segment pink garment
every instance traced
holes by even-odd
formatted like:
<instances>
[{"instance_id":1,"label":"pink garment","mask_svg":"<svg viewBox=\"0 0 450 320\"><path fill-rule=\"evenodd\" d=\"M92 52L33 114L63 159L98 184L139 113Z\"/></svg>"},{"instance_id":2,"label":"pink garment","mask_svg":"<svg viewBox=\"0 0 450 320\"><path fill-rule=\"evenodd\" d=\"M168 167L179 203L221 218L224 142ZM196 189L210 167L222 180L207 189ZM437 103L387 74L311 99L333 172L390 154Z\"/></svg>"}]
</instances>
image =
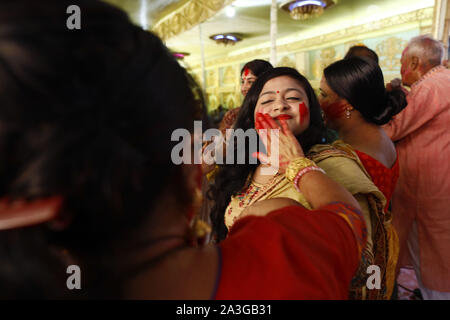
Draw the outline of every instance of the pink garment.
<instances>
[{"instance_id":1,"label":"pink garment","mask_svg":"<svg viewBox=\"0 0 450 320\"><path fill-rule=\"evenodd\" d=\"M393 224L397 231L400 243L399 267L410 261L406 243L413 221L417 221L419 246L420 250L418 254L420 260L422 281L426 287L437 291L450 292L450 71L441 65L429 71L418 81L412 85L411 91L407 97L408 105L388 124L383 127L387 133L396 144L400 165L400 174L397 186L392 199Z\"/></svg>"}]
</instances>

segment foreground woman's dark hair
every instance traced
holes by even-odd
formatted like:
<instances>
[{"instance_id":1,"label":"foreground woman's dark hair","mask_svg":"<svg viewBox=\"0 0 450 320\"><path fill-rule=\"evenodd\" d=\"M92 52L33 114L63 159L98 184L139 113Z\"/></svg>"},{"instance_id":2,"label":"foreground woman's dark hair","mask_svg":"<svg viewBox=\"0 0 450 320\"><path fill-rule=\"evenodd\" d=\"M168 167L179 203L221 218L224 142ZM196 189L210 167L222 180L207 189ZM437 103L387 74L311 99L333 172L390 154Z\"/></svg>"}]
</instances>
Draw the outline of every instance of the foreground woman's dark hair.
<instances>
[{"instance_id":1,"label":"foreground woman's dark hair","mask_svg":"<svg viewBox=\"0 0 450 320\"><path fill-rule=\"evenodd\" d=\"M66 288L66 265L79 264L83 272L82 290L76 292L77 297L121 297L121 279L117 277L114 259L127 242L131 232L151 211L152 205L159 194L179 173L180 167L173 164L170 157L173 144L171 134L177 128L191 128L195 117L200 115L198 98L187 85L188 76L157 37L131 24L125 13L100 1L86 0L76 1L82 12L82 30L67 30L65 9L73 2L60 0L24 1L0 1L0 198L33 200L57 194L64 198L60 219L69 223L63 232L53 225L43 224L0 232L0 298L39 298L68 297L72 292ZM179 202L189 203L188 194L183 183L173 183Z\"/></svg>"}]
</instances>

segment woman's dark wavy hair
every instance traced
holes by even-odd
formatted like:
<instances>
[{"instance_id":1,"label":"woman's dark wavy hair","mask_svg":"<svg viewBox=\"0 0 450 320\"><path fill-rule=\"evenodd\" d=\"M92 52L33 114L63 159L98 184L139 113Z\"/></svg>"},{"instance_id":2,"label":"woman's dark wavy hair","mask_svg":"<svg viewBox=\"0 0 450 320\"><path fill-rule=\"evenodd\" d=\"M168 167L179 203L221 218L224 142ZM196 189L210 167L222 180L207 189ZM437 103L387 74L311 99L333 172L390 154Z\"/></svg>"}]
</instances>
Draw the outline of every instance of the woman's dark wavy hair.
<instances>
[{"instance_id":1,"label":"woman's dark wavy hair","mask_svg":"<svg viewBox=\"0 0 450 320\"><path fill-rule=\"evenodd\" d=\"M344 98L357 110L361 113L363 117L367 122L379 125L383 125L389 122L391 118L405 108L407 103L405 93L399 88L389 92L385 89L385 85L382 71L379 66L372 59L364 57L352 57L335 62L324 69L324 75L329 86L339 97Z\"/></svg>"},{"instance_id":2,"label":"woman's dark wavy hair","mask_svg":"<svg viewBox=\"0 0 450 320\"><path fill-rule=\"evenodd\" d=\"M248 61L242 68L240 73L241 77L243 73L246 68L250 69L255 76L258 77L262 74L268 70L272 69L273 67L271 63L267 61L259 59Z\"/></svg>"},{"instance_id":3,"label":"woman's dark wavy hair","mask_svg":"<svg viewBox=\"0 0 450 320\"><path fill-rule=\"evenodd\" d=\"M130 237L149 215L162 190L169 186L182 204L187 205L191 200L186 188L180 181L182 170L171 161L171 151L176 143L171 141L171 133L178 128L192 129L194 119L203 117L201 93L195 83L173 57L158 37L132 24L124 12L101 1L81 0L76 2L82 13L81 30L67 30L65 9L74 1L58 0L3 0L0 6L0 198L30 200L60 195L65 199L60 214L71 218L67 229L59 231L45 224L9 230L0 231L0 298L71 298L73 293L77 298L119 298L122 292L121 279L116 272L115 262L126 259L120 248L128 248ZM82 290L69 291L66 286L66 269L68 264L79 264L82 271Z\"/></svg>"},{"instance_id":4,"label":"woman's dark wavy hair","mask_svg":"<svg viewBox=\"0 0 450 320\"><path fill-rule=\"evenodd\" d=\"M254 129L254 112L260 94L264 86L269 80L282 76L288 76L298 81L305 91L309 102L310 122L308 129L303 132L297 137L305 153L314 145L327 142L329 138L321 116L320 106L314 91L307 79L296 70L292 68L284 67L278 67L267 71L260 76L250 89L244 100L243 104L236 121L234 125L234 129L242 129L245 131L249 129ZM227 234L227 229L224 222L224 216L226 208L230 202L232 196L234 196L246 187L248 175L253 173L259 164L257 164L229 164L219 165L219 170L209 193L209 197L215 201L210 215L213 227L213 233L218 241L223 240ZM249 159L250 150L247 143L245 153L245 159ZM234 154L237 155L236 144L234 144L235 148Z\"/></svg>"}]
</instances>

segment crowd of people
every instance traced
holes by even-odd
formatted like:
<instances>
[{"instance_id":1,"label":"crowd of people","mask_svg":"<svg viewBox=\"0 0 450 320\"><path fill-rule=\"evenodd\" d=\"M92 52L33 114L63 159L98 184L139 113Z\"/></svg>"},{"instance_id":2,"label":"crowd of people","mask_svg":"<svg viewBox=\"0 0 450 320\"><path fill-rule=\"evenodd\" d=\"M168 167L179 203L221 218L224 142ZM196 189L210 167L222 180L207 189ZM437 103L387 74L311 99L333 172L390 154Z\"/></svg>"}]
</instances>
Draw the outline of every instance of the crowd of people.
<instances>
[{"instance_id":1,"label":"crowd of people","mask_svg":"<svg viewBox=\"0 0 450 320\"><path fill-rule=\"evenodd\" d=\"M70 0L44 0L24 7L25 0L0 1L0 171L2 175L0 190L0 298L131 299L351 299L360 300L393 299L400 266L413 264L424 299L450 299L450 166L448 160L450 156L450 71L444 65L444 47L428 35L412 38L401 57L401 80L386 84L375 51L363 46L352 47L344 58L324 68L318 97L306 77L293 68L273 66L260 58L246 63L241 71L242 106L227 112L218 126L225 137L219 147L237 157L240 151L225 130L256 131L261 149L253 153L249 140L244 147L245 159L255 158L256 162L174 163L171 158L176 142L172 132L181 128L194 133L194 120L208 122L202 91L157 36L134 25L124 12L101 1L79 0L84 11L82 31L67 30L64 13ZM81 291L67 289L67 267L75 265L83 271ZM197 136L193 135L188 147L194 155ZM376 285L368 285L375 265ZM275 166L277 170L269 175L265 169ZM277 151L273 151L273 137L277 137Z\"/></svg>"}]
</instances>

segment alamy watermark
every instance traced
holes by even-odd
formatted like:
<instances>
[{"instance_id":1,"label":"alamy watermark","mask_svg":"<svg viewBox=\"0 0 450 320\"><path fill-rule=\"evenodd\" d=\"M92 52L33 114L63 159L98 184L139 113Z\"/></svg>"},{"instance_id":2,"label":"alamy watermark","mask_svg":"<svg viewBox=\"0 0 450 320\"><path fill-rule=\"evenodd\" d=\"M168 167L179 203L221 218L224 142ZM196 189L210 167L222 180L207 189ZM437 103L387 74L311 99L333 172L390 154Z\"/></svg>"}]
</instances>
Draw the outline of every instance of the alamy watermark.
<instances>
[{"instance_id":1,"label":"alamy watermark","mask_svg":"<svg viewBox=\"0 0 450 320\"><path fill-rule=\"evenodd\" d=\"M71 5L67 7L66 12L66 13L71 15L66 19L66 25L69 30L73 30L75 29L80 30L81 28L81 10L79 6L77 5Z\"/></svg>"},{"instance_id":2,"label":"alamy watermark","mask_svg":"<svg viewBox=\"0 0 450 320\"><path fill-rule=\"evenodd\" d=\"M81 288L81 270L79 266L77 265L69 265L66 270L66 273L69 274L69 275L66 281L66 285L69 290L73 290L75 289L80 290Z\"/></svg>"},{"instance_id":3,"label":"alamy watermark","mask_svg":"<svg viewBox=\"0 0 450 320\"><path fill-rule=\"evenodd\" d=\"M66 270L66 273L69 275L66 281L66 285L69 290L75 290L73 289L81 290L81 268L77 265L69 265ZM377 289L381 289L381 270L379 266L375 265L370 265L365 272L368 274L372 274L368 278L366 282L366 287L370 290Z\"/></svg>"},{"instance_id":4,"label":"alamy watermark","mask_svg":"<svg viewBox=\"0 0 450 320\"><path fill-rule=\"evenodd\" d=\"M366 282L366 287L370 290L377 289L381 289L381 270L379 266L377 265L371 265L367 268L366 272L367 274L371 274L368 278Z\"/></svg>"}]
</instances>

